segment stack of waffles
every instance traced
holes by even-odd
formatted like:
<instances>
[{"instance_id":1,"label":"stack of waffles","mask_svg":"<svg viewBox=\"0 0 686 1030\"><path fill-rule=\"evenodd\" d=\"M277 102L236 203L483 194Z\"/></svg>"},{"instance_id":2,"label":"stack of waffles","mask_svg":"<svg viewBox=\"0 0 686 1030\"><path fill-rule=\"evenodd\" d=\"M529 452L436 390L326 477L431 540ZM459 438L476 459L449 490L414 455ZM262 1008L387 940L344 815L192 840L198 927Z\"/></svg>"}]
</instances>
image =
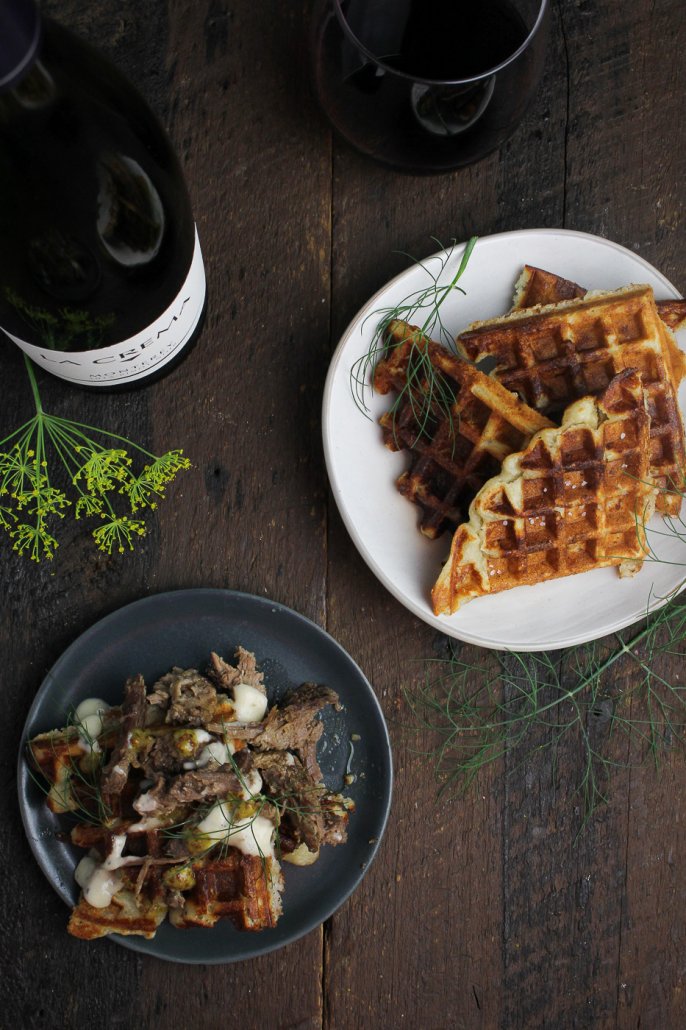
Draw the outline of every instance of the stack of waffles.
<instances>
[{"instance_id":1,"label":"stack of waffles","mask_svg":"<svg viewBox=\"0 0 686 1030\"><path fill-rule=\"evenodd\" d=\"M386 446L410 452L410 468L398 479L398 489L421 508L420 528L432 537L447 529L454 531L449 557L431 594L435 614L451 614L473 597L609 565L617 567L620 575L633 575L646 555L643 528L655 509L670 518L680 513L686 450L677 393L686 365L672 332L686 321L686 301L656 302L649 286L629 286L613 292L588 293L584 287L543 270L526 265L516 286L513 309L503 317L471 324L456 340L458 356L429 341L416 328L394 321L387 328L387 351L375 371L374 386L382 394L394 389L399 398L381 420ZM489 376L478 370L488 358Z\"/></svg>"}]
</instances>

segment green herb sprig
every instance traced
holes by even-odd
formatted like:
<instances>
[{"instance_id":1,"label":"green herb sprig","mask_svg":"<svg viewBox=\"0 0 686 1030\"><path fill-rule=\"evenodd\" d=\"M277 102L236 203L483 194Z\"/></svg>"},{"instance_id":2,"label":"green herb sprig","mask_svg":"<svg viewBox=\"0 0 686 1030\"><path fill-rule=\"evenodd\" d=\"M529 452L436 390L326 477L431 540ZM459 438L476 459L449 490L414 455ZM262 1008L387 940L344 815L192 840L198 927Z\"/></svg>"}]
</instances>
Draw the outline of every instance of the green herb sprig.
<instances>
[{"instance_id":1,"label":"green herb sprig","mask_svg":"<svg viewBox=\"0 0 686 1030\"><path fill-rule=\"evenodd\" d=\"M509 754L527 758L532 747L556 749L565 741L573 740L581 757L581 774L576 786L583 798L584 824L608 797L608 788L617 763L608 746L611 737L621 734L634 742L642 760L648 757L657 765L665 751L686 746L686 683L671 682L661 671L661 658L686 657L686 606L674 599L647 616L643 623L613 635L609 642L593 642L556 652L527 654L508 652L490 654L486 659L482 650L471 660L456 649L448 659L429 662L423 682L417 687L403 691L417 729L430 730L433 741L423 753L431 759L441 794L465 792L484 768Z\"/></svg>"},{"instance_id":2,"label":"green herb sprig","mask_svg":"<svg viewBox=\"0 0 686 1030\"><path fill-rule=\"evenodd\" d=\"M7 532L15 551L37 562L52 559L59 544L54 534L57 520L64 519L68 509L72 509L76 520L89 517L100 521L91 533L97 548L109 555L133 550L135 541L146 534L144 510L153 511L178 472L190 468L191 463L178 448L158 457L121 435L47 413L43 408L32 363L24 357L37 413L31 419L0 441L0 528ZM64 471L71 496L58 484L66 479L53 473L55 458ZM142 464L136 471L131 451Z\"/></svg>"},{"instance_id":3,"label":"green herb sprig","mask_svg":"<svg viewBox=\"0 0 686 1030\"><path fill-rule=\"evenodd\" d=\"M350 373L351 389L357 408L369 418L368 391L373 389L373 374L375 366L394 344L389 345L386 334L389 324L396 320L411 324L418 323L419 332L413 341L408 362L407 382L396 399L392 411L396 411L408 393L414 405L418 403L426 415L436 404L449 415L453 396L440 380L440 375L432 365L425 344L434 337L454 351L454 340L442 321L441 308L448 296L455 291L466 293L458 284L466 269L478 238L473 236L466 245L456 272L447 281L443 281L446 269L457 245L455 241L438 259L438 270L434 272L422 261L415 261L427 274L429 284L411 294L396 306L376 310L369 317L375 319L377 323L367 351L353 363ZM418 390L426 397L424 401L417 402Z\"/></svg>"}]
</instances>

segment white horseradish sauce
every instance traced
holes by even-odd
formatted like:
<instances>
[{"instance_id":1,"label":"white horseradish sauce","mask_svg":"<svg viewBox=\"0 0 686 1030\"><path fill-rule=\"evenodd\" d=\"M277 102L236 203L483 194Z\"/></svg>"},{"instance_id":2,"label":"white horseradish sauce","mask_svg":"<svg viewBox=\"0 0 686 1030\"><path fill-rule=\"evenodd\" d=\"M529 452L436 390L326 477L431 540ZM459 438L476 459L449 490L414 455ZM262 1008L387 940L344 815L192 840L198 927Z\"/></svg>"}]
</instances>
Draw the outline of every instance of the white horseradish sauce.
<instances>
[{"instance_id":1,"label":"white horseradish sauce","mask_svg":"<svg viewBox=\"0 0 686 1030\"><path fill-rule=\"evenodd\" d=\"M222 801L215 803L198 827L198 831L206 835L216 842L225 840L230 845L246 855L265 857L275 857L273 840L275 828L273 823L264 816L258 815L243 819L233 819L231 806Z\"/></svg>"},{"instance_id":2,"label":"white horseradish sauce","mask_svg":"<svg viewBox=\"0 0 686 1030\"><path fill-rule=\"evenodd\" d=\"M92 853L81 859L77 866L74 874L76 882L82 889L86 902L96 908L106 908L111 902L113 897L123 886L122 876L118 871L121 867L133 864L140 864L140 858L122 855L126 842L126 833L113 835L111 852L104 861L100 862Z\"/></svg>"},{"instance_id":3,"label":"white horseradish sauce","mask_svg":"<svg viewBox=\"0 0 686 1030\"><path fill-rule=\"evenodd\" d=\"M262 720L267 710L268 702L266 695L252 685L240 683L233 688L234 710L237 721L243 723L257 723Z\"/></svg>"},{"instance_id":4,"label":"white horseradish sauce","mask_svg":"<svg viewBox=\"0 0 686 1030\"><path fill-rule=\"evenodd\" d=\"M103 729L103 716L110 708L109 704L100 698L85 698L75 709L75 718L76 726L80 730L79 745L84 752L100 751L97 739Z\"/></svg>"}]
</instances>

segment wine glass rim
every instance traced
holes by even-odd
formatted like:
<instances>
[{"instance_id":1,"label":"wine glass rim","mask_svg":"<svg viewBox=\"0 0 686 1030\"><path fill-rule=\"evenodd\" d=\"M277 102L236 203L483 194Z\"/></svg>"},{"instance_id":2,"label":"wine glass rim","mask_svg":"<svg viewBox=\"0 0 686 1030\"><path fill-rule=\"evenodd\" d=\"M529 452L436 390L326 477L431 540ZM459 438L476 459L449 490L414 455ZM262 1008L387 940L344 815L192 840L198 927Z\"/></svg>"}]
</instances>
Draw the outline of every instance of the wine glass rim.
<instances>
[{"instance_id":1,"label":"wine glass rim","mask_svg":"<svg viewBox=\"0 0 686 1030\"><path fill-rule=\"evenodd\" d=\"M333 0L336 15L344 32L352 44L372 62L379 67L398 77L417 83L432 85L467 85L481 81L504 69L516 60L529 46L534 37L540 28L549 5L549 0L540 0L539 10L532 28L518 48L504 60L478 74L464 78L450 79L433 79L415 75L400 70L386 63L365 46L354 33L350 27L342 8L343 0Z\"/></svg>"}]
</instances>

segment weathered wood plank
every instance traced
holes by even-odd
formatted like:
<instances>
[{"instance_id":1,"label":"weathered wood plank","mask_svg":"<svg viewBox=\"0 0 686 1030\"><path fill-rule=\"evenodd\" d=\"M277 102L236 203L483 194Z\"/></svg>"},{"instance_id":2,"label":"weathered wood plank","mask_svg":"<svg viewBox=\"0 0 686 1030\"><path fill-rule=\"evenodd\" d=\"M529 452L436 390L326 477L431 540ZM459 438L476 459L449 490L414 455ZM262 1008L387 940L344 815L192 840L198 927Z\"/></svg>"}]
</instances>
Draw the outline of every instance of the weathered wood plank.
<instances>
[{"instance_id":1,"label":"weathered wood plank","mask_svg":"<svg viewBox=\"0 0 686 1030\"><path fill-rule=\"evenodd\" d=\"M259 7L245 2L229 6L209 1L200 5L155 3L151 12L132 3L84 13L78 4L52 5L64 23L76 27L117 60L165 120L186 168L208 272L210 307L202 338L186 362L160 383L133 394L101 397L74 391L45 377L45 406L130 435L160 451L183 445L195 467L171 487L140 550L123 563L94 555L82 539L62 552L52 568L23 566L17 559L7 558L2 571L6 595L22 617L2 630L4 667L13 671L6 692L12 715L3 725L4 777L9 781L23 716L44 673L65 646L98 617L148 592L190 586L233 587L279 599L323 623L325 618L324 505L318 393L328 356L330 208L329 142L310 115L303 115L308 87L303 59L305 4L274 11L271 31L266 35ZM76 1027L95 1017L102 1025L192 1026L202 999L204 1025L219 1028L238 1013L244 1025L321 1027L322 930L264 960L228 967L178 967L136 956L105 941L88 947L66 936L66 913L30 857L12 805L0 846L4 865L17 880L3 895L3 927L10 932L2 956L15 977L3 1013L15 1025ZM11 352L3 368L6 389L18 400L3 409L3 428L17 422L24 377L18 356ZM39 957L43 972L36 977L33 961Z\"/></svg>"},{"instance_id":2,"label":"weathered wood plank","mask_svg":"<svg viewBox=\"0 0 686 1030\"><path fill-rule=\"evenodd\" d=\"M430 737L406 733L412 720L402 697L403 686L413 690L426 672L424 662L434 655L441 636L421 625L384 592L362 565L335 514L331 520L329 629L358 658L379 693L390 723L397 771L393 810L386 840L375 865L356 896L336 920L330 933L331 958L327 963L329 1027L393 1025L488 1027L500 1025L503 1009L502 981L503 851L502 766L487 770L472 793L450 804L438 803L430 760L416 752L430 744ZM562 131L559 79L549 71L527 119L503 153L456 174L435 179L400 176L364 161L342 144L336 146L334 190L334 342L357 308L386 280L407 266L407 253L420 258L437 249L432 235L444 242L504 230L561 218L561 155L549 147L554 124ZM524 171L533 163L541 170L539 182L532 184ZM357 617L352 616L347 599L355 593ZM560 49L559 37L553 34L553 54Z\"/></svg>"}]
</instances>

